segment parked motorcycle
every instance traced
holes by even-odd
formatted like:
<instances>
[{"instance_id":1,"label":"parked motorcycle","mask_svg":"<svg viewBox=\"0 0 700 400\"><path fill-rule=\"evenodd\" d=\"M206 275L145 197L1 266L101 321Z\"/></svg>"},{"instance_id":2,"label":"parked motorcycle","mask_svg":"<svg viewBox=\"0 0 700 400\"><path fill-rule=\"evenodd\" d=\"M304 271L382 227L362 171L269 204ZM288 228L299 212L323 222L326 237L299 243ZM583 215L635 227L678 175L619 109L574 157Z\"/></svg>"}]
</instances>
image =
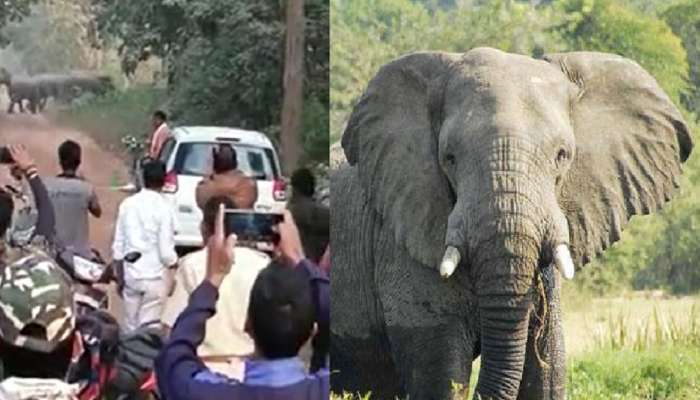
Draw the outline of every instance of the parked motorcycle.
<instances>
[{"instance_id":1,"label":"parked motorcycle","mask_svg":"<svg viewBox=\"0 0 700 400\"><path fill-rule=\"evenodd\" d=\"M129 175L132 184L122 188L119 190L130 193L138 191L143 186L141 168L144 162L149 159L145 154L146 143L133 135L126 135L121 140L122 144L124 145L131 160Z\"/></svg>"}]
</instances>

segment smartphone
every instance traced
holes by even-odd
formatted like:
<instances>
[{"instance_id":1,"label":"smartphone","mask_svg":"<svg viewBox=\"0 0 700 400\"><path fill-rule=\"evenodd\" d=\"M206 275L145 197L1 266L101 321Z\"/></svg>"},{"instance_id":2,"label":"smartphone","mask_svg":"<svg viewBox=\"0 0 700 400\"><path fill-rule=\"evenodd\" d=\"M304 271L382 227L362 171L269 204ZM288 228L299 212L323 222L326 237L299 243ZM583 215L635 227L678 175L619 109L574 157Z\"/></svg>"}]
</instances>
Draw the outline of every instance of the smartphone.
<instances>
[{"instance_id":1,"label":"smartphone","mask_svg":"<svg viewBox=\"0 0 700 400\"><path fill-rule=\"evenodd\" d=\"M14 163L14 161L8 148L4 146L0 147L0 164L10 164Z\"/></svg>"},{"instance_id":2,"label":"smartphone","mask_svg":"<svg viewBox=\"0 0 700 400\"><path fill-rule=\"evenodd\" d=\"M279 234L275 228L276 225L283 221L284 217L283 214L275 213L256 212L245 210L235 210L229 209L225 211L224 220L225 232L226 236L235 233L239 241L244 242L267 243L271 243L275 244L279 243L280 238Z\"/></svg>"}]
</instances>

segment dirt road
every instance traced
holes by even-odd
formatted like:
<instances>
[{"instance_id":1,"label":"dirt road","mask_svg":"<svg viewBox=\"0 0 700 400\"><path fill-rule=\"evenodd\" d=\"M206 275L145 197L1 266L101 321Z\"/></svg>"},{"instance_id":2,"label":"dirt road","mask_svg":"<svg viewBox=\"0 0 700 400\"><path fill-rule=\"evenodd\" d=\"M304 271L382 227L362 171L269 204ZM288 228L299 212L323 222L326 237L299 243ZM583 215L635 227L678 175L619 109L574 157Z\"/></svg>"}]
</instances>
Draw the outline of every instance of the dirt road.
<instances>
[{"instance_id":1,"label":"dirt road","mask_svg":"<svg viewBox=\"0 0 700 400\"><path fill-rule=\"evenodd\" d=\"M13 144L22 144L26 146L36 162L42 176L48 176L55 175L60 172L57 153L58 146L65 140L70 139L80 143L83 153L81 170L83 174L95 187L103 209L103 216L99 219L91 218L90 231L92 245L100 251L105 257L109 258L111 254L110 249L119 202L124 198L123 194L110 188L115 179L121 182L125 181L126 169L123 162L116 156L107 152L98 146L95 141L83 133L54 127L45 117L18 114L10 115L2 113L0 117L0 145Z\"/></svg>"}]
</instances>

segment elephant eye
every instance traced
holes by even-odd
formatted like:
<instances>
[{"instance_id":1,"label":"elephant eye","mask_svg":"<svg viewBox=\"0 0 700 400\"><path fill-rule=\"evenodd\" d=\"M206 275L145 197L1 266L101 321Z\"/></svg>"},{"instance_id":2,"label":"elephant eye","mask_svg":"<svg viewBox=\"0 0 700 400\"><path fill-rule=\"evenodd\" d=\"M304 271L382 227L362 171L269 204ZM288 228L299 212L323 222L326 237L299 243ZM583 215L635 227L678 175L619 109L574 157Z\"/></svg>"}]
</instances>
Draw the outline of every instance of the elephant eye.
<instances>
[{"instance_id":1,"label":"elephant eye","mask_svg":"<svg viewBox=\"0 0 700 400\"><path fill-rule=\"evenodd\" d=\"M446 160L449 164L454 165L456 160L454 155L452 154L447 154L445 157Z\"/></svg>"},{"instance_id":2,"label":"elephant eye","mask_svg":"<svg viewBox=\"0 0 700 400\"><path fill-rule=\"evenodd\" d=\"M568 154L565 149L561 148L558 152L555 160L556 164L558 167L562 166L564 162L568 159Z\"/></svg>"}]
</instances>

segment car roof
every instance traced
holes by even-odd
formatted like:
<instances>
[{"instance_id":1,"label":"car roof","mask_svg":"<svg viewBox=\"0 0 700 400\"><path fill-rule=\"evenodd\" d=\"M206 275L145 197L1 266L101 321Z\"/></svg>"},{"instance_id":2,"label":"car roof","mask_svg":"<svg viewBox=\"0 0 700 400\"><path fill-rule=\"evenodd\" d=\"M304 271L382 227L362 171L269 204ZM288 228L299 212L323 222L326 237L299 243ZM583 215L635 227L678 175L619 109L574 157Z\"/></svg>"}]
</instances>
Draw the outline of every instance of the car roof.
<instances>
[{"instance_id":1,"label":"car roof","mask_svg":"<svg viewBox=\"0 0 700 400\"><path fill-rule=\"evenodd\" d=\"M237 143L257 146L262 147L273 148L273 145L267 136L261 132L236 128L209 126L181 126L174 128L171 132L172 136L179 142L214 142L229 139L233 140Z\"/></svg>"}]
</instances>

